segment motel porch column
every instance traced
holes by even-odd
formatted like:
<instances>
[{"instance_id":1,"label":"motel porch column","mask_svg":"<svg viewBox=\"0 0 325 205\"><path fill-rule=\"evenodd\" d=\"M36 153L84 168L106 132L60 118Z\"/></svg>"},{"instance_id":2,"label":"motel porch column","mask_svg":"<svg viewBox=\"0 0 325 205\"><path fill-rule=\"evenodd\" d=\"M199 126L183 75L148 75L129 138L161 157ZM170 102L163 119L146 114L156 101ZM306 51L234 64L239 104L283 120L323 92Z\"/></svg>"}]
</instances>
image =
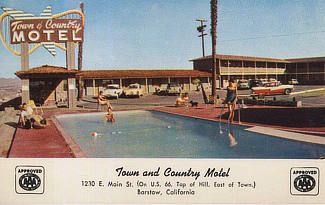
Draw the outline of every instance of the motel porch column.
<instances>
[{"instance_id":1,"label":"motel porch column","mask_svg":"<svg viewBox=\"0 0 325 205\"><path fill-rule=\"evenodd\" d=\"M325 84L325 61L323 64L323 78Z\"/></svg>"},{"instance_id":2,"label":"motel porch column","mask_svg":"<svg viewBox=\"0 0 325 205\"><path fill-rule=\"evenodd\" d=\"M298 79L297 64L296 62L295 66L296 74L296 79Z\"/></svg>"},{"instance_id":3,"label":"motel porch column","mask_svg":"<svg viewBox=\"0 0 325 205\"><path fill-rule=\"evenodd\" d=\"M120 78L119 81L120 88L122 88L122 78Z\"/></svg>"},{"instance_id":4,"label":"motel porch column","mask_svg":"<svg viewBox=\"0 0 325 205\"><path fill-rule=\"evenodd\" d=\"M268 78L268 68L267 64L268 64L266 60L265 65L265 72L266 70L265 74L267 80Z\"/></svg>"},{"instance_id":5,"label":"motel porch column","mask_svg":"<svg viewBox=\"0 0 325 205\"><path fill-rule=\"evenodd\" d=\"M230 71L229 64L229 60L227 60L227 67L228 77L227 79L229 82L230 78Z\"/></svg>"},{"instance_id":6,"label":"motel porch column","mask_svg":"<svg viewBox=\"0 0 325 205\"><path fill-rule=\"evenodd\" d=\"M285 76L285 82L287 82L287 72L286 74L287 68L287 64L285 64L285 73L284 78Z\"/></svg>"},{"instance_id":7,"label":"motel porch column","mask_svg":"<svg viewBox=\"0 0 325 205\"><path fill-rule=\"evenodd\" d=\"M68 105L69 109L72 109L76 107L76 101L75 97L76 91L75 93L76 85L76 79L74 78L69 77L68 80ZM75 69L75 50L74 43L72 42L67 42L66 45L67 49L66 53L66 57L67 69L70 70Z\"/></svg>"},{"instance_id":8,"label":"motel porch column","mask_svg":"<svg viewBox=\"0 0 325 205\"><path fill-rule=\"evenodd\" d=\"M28 71L29 69L29 64L28 47L28 43L21 43L21 70L24 71ZM29 79L22 79L22 103L28 103L30 99L29 83Z\"/></svg>"},{"instance_id":9,"label":"motel porch column","mask_svg":"<svg viewBox=\"0 0 325 205\"><path fill-rule=\"evenodd\" d=\"M95 79L92 80L93 96L95 96L95 95L96 91L95 93L96 88Z\"/></svg>"},{"instance_id":10,"label":"motel porch column","mask_svg":"<svg viewBox=\"0 0 325 205\"><path fill-rule=\"evenodd\" d=\"M241 64L242 70L242 79L244 79L244 63L243 59Z\"/></svg>"},{"instance_id":11,"label":"motel porch column","mask_svg":"<svg viewBox=\"0 0 325 205\"><path fill-rule=\"evenodd\" d=\"M254 61L254 71L255 81L257 77L256 76L256 61Z\"/></svg>"},{"instance_id":12,"label":"motel porch column","mask_svg":"<svg viewBox=\"0 0 325 205\"><path fill-rule=\"evenodd\" d=\"M307 80L309 81L310 78L309 73L309 63L305 63L307 64Z\"/></svg>"},{"instance_id":13,"label":"motel porch column","mask_svg":"<svg viewBox=\"0 0 325 205\"><path fill-rule=\"evenodd\" d=\"M145 82L146 92L149 93L148 80L147 76L145 79Z\"/></svg>"},{"instance_id":14,"label":"motel porch column","mask_svg":"<svg viewBox=\"0 0 325 205\"><path fill-rule=\"evenodd\" d=\"M191 91L191 89L192 85L191 87L192 81L191 77L189 77L189 91ZM208 80L208 82L209 82L209 81Z\"/></svg>"},{"instance_id":15,"label":"motel porch column","mask_svg":"<svg viewBox=\"0 0 325 205\"><path fill-rule=\"evenodd\" d=\"M278 63L276 63L276 80L278 80L278 75L277 71Z\"/></svg>"}]
</instances>

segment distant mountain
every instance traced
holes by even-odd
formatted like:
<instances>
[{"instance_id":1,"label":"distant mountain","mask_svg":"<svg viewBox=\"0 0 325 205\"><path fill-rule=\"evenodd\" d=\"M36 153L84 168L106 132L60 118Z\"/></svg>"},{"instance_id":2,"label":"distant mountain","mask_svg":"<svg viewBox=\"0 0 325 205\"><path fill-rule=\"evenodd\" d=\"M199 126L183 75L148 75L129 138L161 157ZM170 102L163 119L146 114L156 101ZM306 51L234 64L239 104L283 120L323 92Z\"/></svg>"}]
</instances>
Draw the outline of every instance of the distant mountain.
<instances>
[{"instance_id":1,"label":"distant mountain","mask_svg":"<svg viewBox=\"0 0 325 205\"><path fill-rule=\"evenodd\" d=\"M0 90L4 89L8 90L6 89L12 89L10 88L16 89L20 89L21 85L21 80L18 78L0 78Z\"/></svg>"},{"instance_id":2,"label":"distant mountain","mask_svg":"<svg viewBox=\"0 0 325 205\"><path fill-rule=\"evenodd\" d=\"M17 93L21 90L21 80L17 78L0 78L0 100L2 101L6 101L17 97Z\"/></svg>"}]
</instances>

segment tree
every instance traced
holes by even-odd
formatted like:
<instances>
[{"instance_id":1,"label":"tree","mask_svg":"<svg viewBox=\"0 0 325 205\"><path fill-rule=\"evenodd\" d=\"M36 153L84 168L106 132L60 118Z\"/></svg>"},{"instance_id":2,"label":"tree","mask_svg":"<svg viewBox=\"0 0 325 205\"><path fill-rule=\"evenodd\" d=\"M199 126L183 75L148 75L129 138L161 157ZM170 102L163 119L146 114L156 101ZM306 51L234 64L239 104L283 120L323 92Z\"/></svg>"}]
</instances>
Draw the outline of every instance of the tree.
<instances>
[{"instance_id":1,"label":"tree","mask_svg":"<svg viewBox=\"0 0 325 205\"><path fill-rule=\"evenodd\" d=\"M212 45L212 56L213 60L212 75L212 95L215 100L216 94L216 74L217 70L216 61L216 41L217 35L216 31L217 25L217 6L218 0L212 0L210 1L211 11L211 27ZM217 73L220 74L220 72ZM220 78L219 79L220 81Z\"/></svg>"}]
</instances>

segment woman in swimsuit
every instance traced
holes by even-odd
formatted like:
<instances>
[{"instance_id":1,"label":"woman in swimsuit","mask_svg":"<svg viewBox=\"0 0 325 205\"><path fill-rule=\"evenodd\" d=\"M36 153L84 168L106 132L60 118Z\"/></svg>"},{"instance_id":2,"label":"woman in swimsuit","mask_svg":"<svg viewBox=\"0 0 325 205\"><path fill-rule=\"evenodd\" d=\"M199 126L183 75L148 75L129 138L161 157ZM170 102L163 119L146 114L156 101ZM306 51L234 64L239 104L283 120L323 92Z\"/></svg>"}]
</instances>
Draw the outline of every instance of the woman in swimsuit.
<instances>
[{"instance_id":1,"label":"woman in swimsuit","mask_svg":"<svg viewBox=\"0 0 325 205\"><path fill-rule=\"evenodd\" d=\"M227 88L227 95L225 100L224 103L226 103L228 106L229 114L230 112L228 120L231 122L233 121L234 116L234 112L236 104L237 98L237 88L236 84L235 84L233 79L230 79L229 84L229 86Z\"/></svg>"},{"instance_id":2,"label":"woman in swimsuit","mask_svg":"<svg viewBox=\"0 0 325 205\"><path fill-rule=\"evenodd\" d=\"M98 99L97 99L100 106L100 108L103 112L104 110L105 109L101 107L103 106L101 105L106 105L107 107L105 110L107 110L107 108L111 107L112 109L112 107L107 99L104 97L103 92L104 91L100 91L99 96L98 94Z\"/></svg>"}]
</instances>

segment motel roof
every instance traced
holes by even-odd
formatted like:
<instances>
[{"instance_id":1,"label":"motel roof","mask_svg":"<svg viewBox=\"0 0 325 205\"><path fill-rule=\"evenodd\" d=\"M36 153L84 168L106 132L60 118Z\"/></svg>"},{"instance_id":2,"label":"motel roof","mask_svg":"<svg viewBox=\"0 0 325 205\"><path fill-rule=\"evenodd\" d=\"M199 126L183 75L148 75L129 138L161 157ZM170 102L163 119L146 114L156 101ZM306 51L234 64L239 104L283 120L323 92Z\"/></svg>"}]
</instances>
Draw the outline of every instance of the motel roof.
<instances>
[{"instance_id":1,"label":"motel roof","mask_svg":"<svg viewBox=\"0 0 325 205\"><path fill-rule=\"evenodd\" d=\"M216 57L217 59L224 60L228 60L253 61L259 61L266 62L264 61L271 62L285 63L289 63L289 61L288 60L272 58L257 57L245 56L231 55L227 55L217 54ZM192 61L197 61L209 59L212 59L212 55L208 55L210 56L201 57L189 60Z\"/></svg>"},{"instance_id":2,"label":"motel roof","mask_svg":"<svg viewBox=\"0 0 325 205\"><path fill-rule=\"evenodd\" d=\"M286 63L299 63L318 62L325 62L325 57L309 57L299 58L279 59L273 58L255 57L247 56L229 55L225 55L217 54L217 59L224 60L237 60L242 61L240 60L247 61L260 61L265 62L265 61L269 62ZM212 57L212 55L208 55L210 56L201 57L189 60L192 61L198 61L202 60L211 59Z\"/></svg>"},{"instance_id":3,"label":"motel roof","mask_svg":"<svg viewBox=\"0 0 325 205\"><path fill-rule=\"evenodd\" d=\"M316 62L325 62L325 57L309 57L307 58L297 58L285 59L288 61L292 63L301 63Z\"/></svg>"},{"instance_id":4,"label":"motel roof","mask_svg":"<svg viewBox=\"0 0 325 205\"><path fill-rule=\"evenodd\" d=\"M35 77L53 77L53 78L62 76L73 75L74 75L79 72L78 71L74 69L70 70L68 70L64 67L53 66L49 65L44 65L42 66L33 68L26 71L19 71L14 74L20 78L24 78L32 76Z\"/></svg>"},{"instance_id":5,"label":"motel roof","mask_svg":"<svg viewBox=\"0 0 325 205\"><path fill-rule=\"evenodd\" d=\"M210 77L211 73L199 71L197 70L180 70L182 69L174 70L169 69L164 70L160 70L156 69L158 70L84 70L76 75L83 77L81 78L154 78L175 77Z\"/></svg>"},{"instance_id":6,"label":"motel roof","mask_svg":"<svg viewBox=\"0 0 325 205\"><path fill-rule=\"evenodd\" d=\"M176 70L169 69L161 70L163 69L143 70L85 70L79 71L74 69L72 70L68 70L64 67L53 66L49 65L45 65L33 68L27 71L19 71L15 73L19 78L31 78L29 77L35 78L44 77L57 78L69 76L78 76L85 79L90 78L95 78L99 79L108 78L155 78L176 77L210 77L211 73L194 70L184 70L180 69Z\"/></svg>"}]
</instances>

